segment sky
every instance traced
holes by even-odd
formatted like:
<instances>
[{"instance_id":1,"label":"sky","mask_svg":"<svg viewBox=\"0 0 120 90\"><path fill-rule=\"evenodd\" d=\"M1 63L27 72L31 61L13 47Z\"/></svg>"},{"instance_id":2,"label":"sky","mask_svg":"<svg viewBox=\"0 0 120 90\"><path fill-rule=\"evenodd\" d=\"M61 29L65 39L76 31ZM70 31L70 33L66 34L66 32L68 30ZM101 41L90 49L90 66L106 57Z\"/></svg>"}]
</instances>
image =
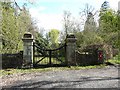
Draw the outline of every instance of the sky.
<instances>
[{"instance_id":1,"label":"sky","mask_svg":"<svg viewBox=\"0 0 120 90\"><path fill-rule=\"evenodd\" d=\"M87 3L97 10L99 10L101 6L101 5L105 0L26 0L28 1L24 0L16 0L19 5L21 6L24 4L22 3L27 3L26 7L28 8L31 15L34 20L36 20L38 28L39 27L41 27L46 29L47 30L54 29L63 30L63 13L66 9L66 11L70 11L72 14L72 16L79 17L79 12L85 8L85 4ZM120 0L107 0L108 1L111 8L115 10L119 9L118 8L118 3ZM28 3L29 2L31 3Z\"/></svg>"}]
</instances>

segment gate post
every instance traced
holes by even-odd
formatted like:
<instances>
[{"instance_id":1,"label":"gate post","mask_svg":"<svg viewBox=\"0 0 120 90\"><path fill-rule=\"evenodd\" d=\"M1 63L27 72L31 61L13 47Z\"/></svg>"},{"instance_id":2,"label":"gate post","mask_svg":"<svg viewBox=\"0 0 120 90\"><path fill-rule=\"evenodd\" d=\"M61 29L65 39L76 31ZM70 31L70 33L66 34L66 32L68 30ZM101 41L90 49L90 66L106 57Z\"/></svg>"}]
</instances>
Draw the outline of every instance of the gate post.
<instances>
[{"instance_id":1,"label":"gate post","mask_svg":"<svg viewBox=\"0 0 120 90\"><path fill-rule=\"evenodd\" d=\"M26 32L23 37L22 42L23 40L23 62L24 60L23 64L23 68L28 68L33 67L33 36L30 32Z\"/></svg>"},{"instance_id":2,"label":"gate post","mask_svg":"<svg viewBox=\"0 0 120 90\"><path fill-rule=\"evenodd\" d=\"M67 44L66 49L66 57L68 66L74 65L78 64L76 62L75 49L76 51L76 39L74 34L68 34L66 37L66 46Z\"/></svg>"}]
</instances>

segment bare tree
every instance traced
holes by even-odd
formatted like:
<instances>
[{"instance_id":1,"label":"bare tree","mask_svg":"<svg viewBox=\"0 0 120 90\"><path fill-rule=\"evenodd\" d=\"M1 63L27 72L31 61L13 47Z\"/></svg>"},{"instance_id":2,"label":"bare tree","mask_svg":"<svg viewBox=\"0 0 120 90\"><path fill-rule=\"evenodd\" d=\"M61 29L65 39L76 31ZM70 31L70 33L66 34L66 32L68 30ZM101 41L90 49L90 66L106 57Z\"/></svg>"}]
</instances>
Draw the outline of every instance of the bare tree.
<instances>
[{"instance_id":1,"label":"bare tree","mask_svg":"<svg viewBox=\"0 0 120 90\"><path fill-rule=\"evenodd\" d=\"M95 12L95 10L92 6L87 3L88 4L86 4L84 9L81 9L81 11L79 13L81 17L83 17L87 18L90 12L93 13L94 16L97 12Z\"/></svg>"},{"instance_id":2,"label":"bare tree","mask_svg":"<svg viewBox=\"0 0 120 90\"><path fill-rule=\"evenodd\" d=\"M79 19L75 17L73 17L71 13L68 11L64 11L63 22L64 23L63 26L65 30L65 35L67 35L69 33L74 33L78 31L80 31L80 26Z\"/></svg>"},{"instance_id":3,"label":"bare tree","mask_svg":"<svg viewBox=\"0 0 120 90\"><path fill-rule=\"evenodd\" d=\"M70 26L69 27L70 23L71 13L68 11L64 11L63 21L64 25L65 33L67 36L69 28Z\"/></svg>"},{"instance_id":4,"label":"bare tree","mask_svg":"<svg viewBox=\"0 0 120 90\"><path fill-rule=\"evenodd\" d=\"M95 17L98 13L98 11L95 11L95 10L92 6L87 3L88 4L86 4L84 9L80 9L82 10L78 13L80 14L81 25L84 25L86 21L88 18L88 16L90 20L91 18ZM92 17L89 17L91 15L92 13Z\"/></svg>"}]
</instances>

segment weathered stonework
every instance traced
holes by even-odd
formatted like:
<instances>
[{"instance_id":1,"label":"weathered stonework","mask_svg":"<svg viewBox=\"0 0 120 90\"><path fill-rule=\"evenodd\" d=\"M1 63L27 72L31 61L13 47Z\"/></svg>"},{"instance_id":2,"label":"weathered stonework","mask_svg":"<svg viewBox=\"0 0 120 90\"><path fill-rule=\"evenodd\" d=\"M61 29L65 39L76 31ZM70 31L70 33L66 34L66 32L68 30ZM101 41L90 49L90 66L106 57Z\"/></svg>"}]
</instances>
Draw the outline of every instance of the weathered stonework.
<instances>
[{"instance_id":1,"label":"weathered stonework","mask_svg":"<svg viewBox=\"0 0 120 90\"><path fill-rule=\"evenodd\" d=\"M68 34L66 38L66 45L67 43L66 52L66 56L67 62L69 66L78 64L76 62L75 49L76 51L76 39L74 34Z\"/></svg>"},{"instance_id":2,"label":"weathered stonework","mask_svg":"<svg viewBox=\"0 0 120 90\"><path fill-rule=\"evenodd\" d=\"M33 65L32 61L33 63L33 37L31 33L27 32L26 32L23 37L23 39L22 39L24 44L23 45L24 49L23 50L23 58L24 62L23 63L23 67L28 68L33 66L32 63Z\"/></svg>"}]
</instances>

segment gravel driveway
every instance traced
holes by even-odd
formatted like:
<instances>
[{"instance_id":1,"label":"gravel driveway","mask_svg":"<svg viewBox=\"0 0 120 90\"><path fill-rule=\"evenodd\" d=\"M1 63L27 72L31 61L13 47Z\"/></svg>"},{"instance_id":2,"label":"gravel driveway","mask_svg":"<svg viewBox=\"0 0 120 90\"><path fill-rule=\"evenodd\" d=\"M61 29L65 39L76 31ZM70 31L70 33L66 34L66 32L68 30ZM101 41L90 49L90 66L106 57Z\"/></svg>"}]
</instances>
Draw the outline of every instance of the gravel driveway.
<instances>
[{"instance_id":1,"label":"gravel driveway","mask_svg":"<svg viewBox=\"0 0 120 90\"><path fill-rule=\"evenodd\" d=\"M5 77L2 77L2 86L6 88L118 88L118 82L120 79L119 75L118 74L119 68L117 67L111 66L107 66L104 68L91 69L77 70L73 70L55 71L41 72L25 74L14 75L10 75Z\"/></svg>"}]
</instances>

